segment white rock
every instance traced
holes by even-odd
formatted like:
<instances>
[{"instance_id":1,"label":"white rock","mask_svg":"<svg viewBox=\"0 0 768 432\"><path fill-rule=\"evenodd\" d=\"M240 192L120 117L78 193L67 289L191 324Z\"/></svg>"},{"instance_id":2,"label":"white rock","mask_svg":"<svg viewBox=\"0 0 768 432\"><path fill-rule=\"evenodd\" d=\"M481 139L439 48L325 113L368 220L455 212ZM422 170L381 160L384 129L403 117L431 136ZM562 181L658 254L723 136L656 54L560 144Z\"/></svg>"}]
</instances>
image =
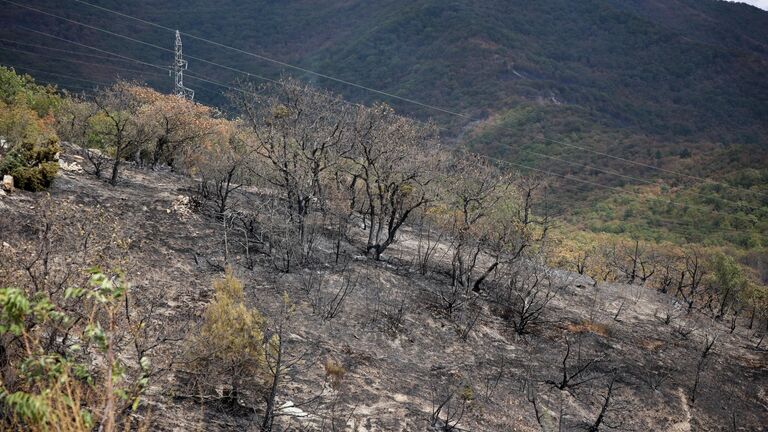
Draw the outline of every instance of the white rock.
<instances>
[{"instance_id":1,"label":"white rock","mask_svg":"<svg viewBox=\"0 0 768 432\"><path fill-rule=\"evenodd\" d=\"M59 160L59 165L62 170L68 172L82 173L84 171L80 165L74 162L70 163L67 163L61 160Z\"/></svg>"},{"instance_id":2,"label":"white rock","mask_svg":"<svg viewBox=\"0 0 768 432\"><path fill-rule=\"evenodd\" d=\"M2 189L8 192L13 192L14 188L14 180L12 176L8 175L4 175L2 182Z\"/></svg>"},{"instance_id":3,"label":"white rock","mask_svg":"<svg viewBox=\"0 0 768 432\"><path fill-rule=\"evenodd\" d=\"M307 417L308 413L295 406L294 402L288 401L282 405L278 409L278 411L285 415L296 417Z\"/></svg>"}]
</instances>

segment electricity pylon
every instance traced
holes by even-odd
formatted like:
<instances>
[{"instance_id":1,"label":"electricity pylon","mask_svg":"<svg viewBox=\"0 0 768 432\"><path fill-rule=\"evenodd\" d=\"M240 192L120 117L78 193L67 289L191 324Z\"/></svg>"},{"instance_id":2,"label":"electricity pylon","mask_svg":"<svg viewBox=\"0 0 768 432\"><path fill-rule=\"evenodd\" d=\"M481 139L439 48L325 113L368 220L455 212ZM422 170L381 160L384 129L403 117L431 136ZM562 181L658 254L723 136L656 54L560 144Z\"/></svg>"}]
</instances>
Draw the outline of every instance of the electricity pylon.
<instances>
[{"instance_id":1,"label":"electricity pylon","mask_svg":"<svg viewBox=\"0 0 768 432\"><path fill-rule=\"evenodd\" d=\"M174 74L175 85L174 90L174 94L179 97L190 100L193 100L194 96L194 90L185 87L183 81L183 71L187 69L188 63L187 61L183 59L182 48L182 43L179 30L177 30L175 34L176 37L175 42L175 59L171 71L168 72Z\"/></svg>"}]
</instances>

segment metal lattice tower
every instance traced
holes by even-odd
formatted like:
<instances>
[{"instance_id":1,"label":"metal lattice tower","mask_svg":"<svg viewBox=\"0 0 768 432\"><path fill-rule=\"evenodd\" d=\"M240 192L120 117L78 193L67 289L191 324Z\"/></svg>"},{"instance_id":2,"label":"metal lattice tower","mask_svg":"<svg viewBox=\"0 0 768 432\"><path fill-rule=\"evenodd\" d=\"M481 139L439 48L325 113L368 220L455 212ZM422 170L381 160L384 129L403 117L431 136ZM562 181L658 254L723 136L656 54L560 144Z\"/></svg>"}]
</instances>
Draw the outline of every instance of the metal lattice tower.
<instances>
[{"instance_id":1,"label":"metal lattice tower","mask_svg":"<svg viewBox=\"0 0 768 432\"><path fill-rule=\"evenodd\" d=\"M174 76L175 83L174 90L174 94L179 97L190 100L193 100L194 96L194 90L185 87L183 83L183 71L187 69L188 63L187 61L183 59L182 48L182 43L179 30L177 30L175 34L175 59L170 71Z\"/></svg>"}]
</instances>

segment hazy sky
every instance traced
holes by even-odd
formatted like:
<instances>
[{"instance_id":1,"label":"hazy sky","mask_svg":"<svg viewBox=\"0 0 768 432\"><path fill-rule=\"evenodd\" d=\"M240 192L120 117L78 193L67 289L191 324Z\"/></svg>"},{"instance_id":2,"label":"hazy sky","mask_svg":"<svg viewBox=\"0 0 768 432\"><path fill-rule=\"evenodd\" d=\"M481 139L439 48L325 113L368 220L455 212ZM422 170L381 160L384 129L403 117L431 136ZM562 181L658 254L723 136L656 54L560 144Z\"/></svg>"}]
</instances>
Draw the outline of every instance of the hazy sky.
<instances>
[{"instance_id":1,"label":"hazy sky","mask_svg":"<svg viewBox=\"0 0 768 432\"><path fill-rule=\"evenodd\" d=\"M747 3L755 6L765 10L768 10L768 0L740 0L739 2Z\"/></svg>"}]
</instances>

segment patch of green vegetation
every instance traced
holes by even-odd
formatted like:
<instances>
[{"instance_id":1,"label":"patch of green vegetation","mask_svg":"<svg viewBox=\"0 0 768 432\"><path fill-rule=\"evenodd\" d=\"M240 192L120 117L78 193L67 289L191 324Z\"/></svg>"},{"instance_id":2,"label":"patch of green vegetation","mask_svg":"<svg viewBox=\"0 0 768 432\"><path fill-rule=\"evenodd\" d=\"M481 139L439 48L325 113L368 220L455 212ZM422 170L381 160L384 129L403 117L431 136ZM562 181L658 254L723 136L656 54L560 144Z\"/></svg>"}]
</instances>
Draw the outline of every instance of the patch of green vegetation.
<instances>
[{"instance_id":1,"label":"patch of green vegetation","mask_svg":"<svg viewBox=\"0 0 768 432\"><path fill-rule=\"evenodd\" d=\"M57 140L51 140L39 145L29 142L23 142L14 146L11 151L0 160L0 175L13 175L15 187L29 191L38 192L47 189L52 183L58 171L59 165L56 157L60 150Z\"/></svg>"},{"instance_id":2,"label":"patch of green vegetation","mask_svg":"<svg viewBox=\"0 0 768 432\"><path fill-rule=\"evenodd\" d=\"M640 195L624 195L605 198L595 205L575 208L568 218L571 223L594 232L623 233L631 237L654 242L695 243L712 246L728 246L746 250L757 250L768 246L768 169L742 169L723 179L723 183L703 183L664 191L663 187L632 188Z\"/></svg>"},{"instance_id":3,"label":"patch of green vegetation","mask_svg":"<svg viewBox=\"0 0 768 432\"><path fill-rule=\"evenodd\" d=\"M57 155L60 151L59 141L51 126L52 122L51 114L60 104L61 99L56 95L53 88L36 84L30 76L17 74L11 69L0 67L0 134L6 142L0 150L0 176L7 175L13 176L16 188L32 191L41 191L49 187L58 171Z\"/></svg>"}]
</instances>

